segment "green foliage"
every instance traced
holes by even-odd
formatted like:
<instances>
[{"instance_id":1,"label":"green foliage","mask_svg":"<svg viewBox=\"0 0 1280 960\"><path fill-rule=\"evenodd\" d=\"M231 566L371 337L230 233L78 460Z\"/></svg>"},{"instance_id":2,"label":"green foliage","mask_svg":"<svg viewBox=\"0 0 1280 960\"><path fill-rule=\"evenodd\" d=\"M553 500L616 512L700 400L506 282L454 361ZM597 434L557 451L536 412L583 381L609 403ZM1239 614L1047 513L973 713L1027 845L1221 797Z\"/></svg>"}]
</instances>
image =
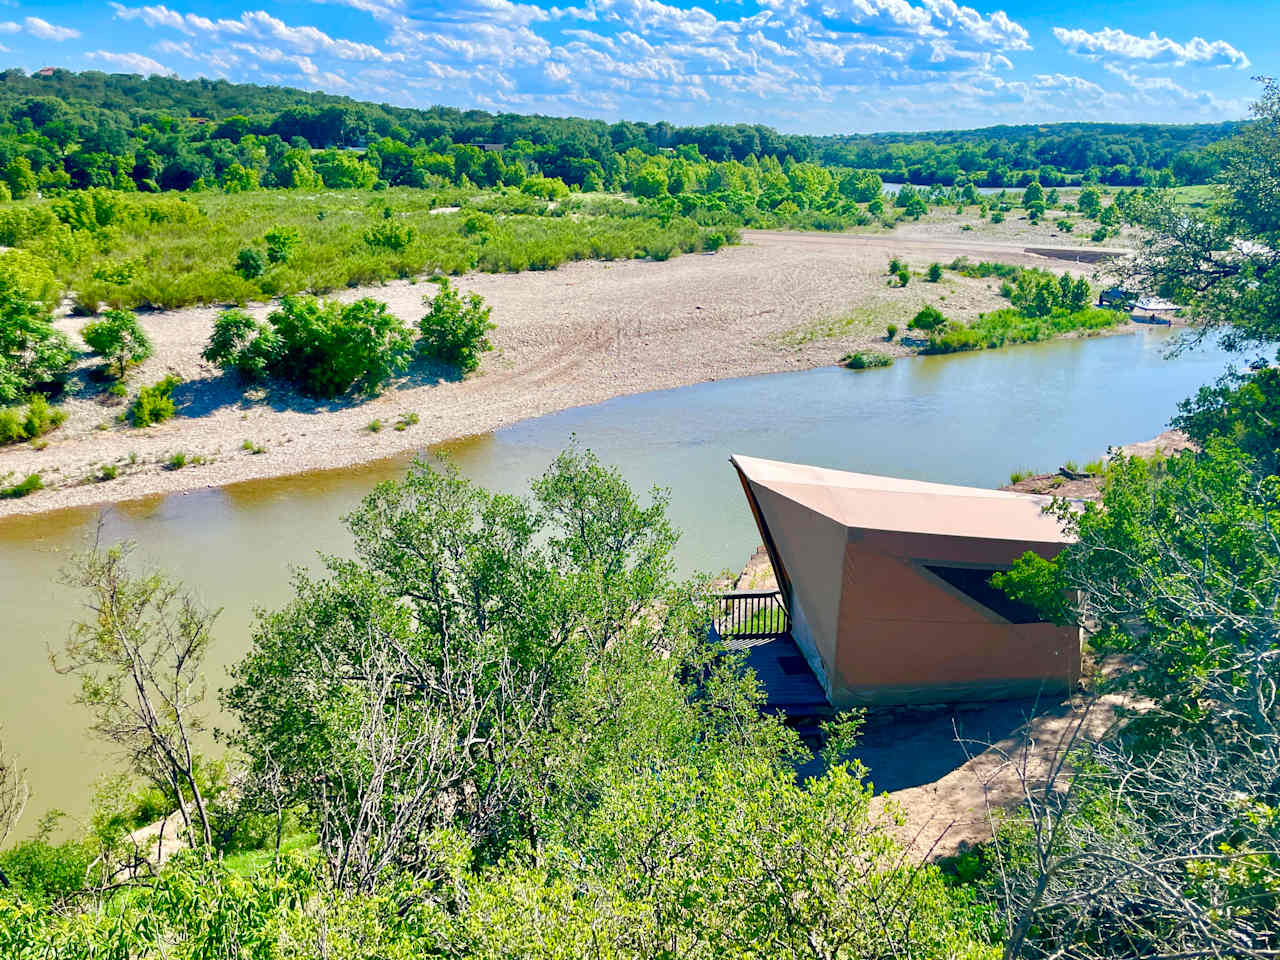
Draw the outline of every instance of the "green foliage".
<instances>
[{"instance_id":1,"label":"green foliage","mask_svg":"<svg viewBox=\"0 0 1280 960\"><path fill-rule=\"evenodd\" d=\"M930 265L926 274L926 279L930 282L936 283L940 281L942 277L942 268L940 264L935 262Z\"/></svg>"},{"instance_id":2,"label":"green foliage","mask_svg":"<svg viewBox=\"0 0 1280 960\"><path fill-rule=\"evenodd\" d=\"M1095 308L1074 312L1056 310L1046 317L1029 317L1017 310L1005 309L981 315L968 325L950 324L930 335L925 353L946 353L997 348L1011 344L1037 342L1076 332L1092 333L1109 329L1125 321L1124 317L1115 311Z\"/></svg>"},{"instance_id":3,"label":"green foliage","mask_svg":"<svg viewBox=\"0 0 1280 960\"><path fill-rule=\"evenodd\" d=\"M886 339L891 341L896 337L899 327L893 323L889 323L886 327Z\"/></svg>"},{"instance_id":4,"label":"green foliage","mask_svg":"<svg viewBox=\"0 0 1280 960\"><path fill-rule=\"evenodd\" d=\"M0 445L23 442L37 438L59 427L67 418L65 410L52 408L42 394L32 394L24 406L0 408Z\"/></svg>"},{"instance_id":5,"label":"green foliage","mask_svg":"<svg viewBox=\"0 0 1280 960\"><path fill-rule=\"evenodd\" d=\"M301 239L297 229L290 227L276 227L266 233L264 237L268 262L274 265L288 262L294 250L300 244Z\"/></svg>"},{"instance_id":6,"label":"green foliage","mask_svg":"<svg viewBox=\"0 0 1280 960\"><path fill-rule=\"evenodd\" d=\"M117 377L123 378L129 366L141 363L152 354L152 345L150 339L139 323L135 314L128 310L115 309L107 311L101 319L83 327L80 332L81 337L90 348L109 362L115 364Z\"/></svg>"},{"instance_id":7,"label":"green foliage","mask_svg":"<svg viewBox=\"0 0 1280 960\"><path fill-rule=\"evenodd\" d=\"M0 478L0 499L20 499L43 488L44 484L39 473L29 474L25 479L12 484L7 483L13 474L7 474Z\"/></svg>"},{"instance_id":8,"label":"green foliage","mask_svg":"<svg viewBox=\"0 0 1280 960\"><path fill-rule=\"evenodd\" d=\"M889 367L893 362L893 357L876 351L857 351L843 355L840 362L848 368L858 370L863 369Z\"/></svg>"},{"instance_id":9,"label":"green foliage","mask_svg":"<svg viewBox=\"0 0 1280 960\"><path fill-rule=\"evenodd\" d=\"M1173 418L1172 425L1184 431L1198 445L1205 448L1214 437L1228 440L1254 459L1262 471L1272 474L1280 473L1280 368L1268 366L1245 373L1229 372L1212 385L1201 387L1195 396L1180 403L1178 415Z\"/></svg>"},{"instance_id":10,"label":"green foliage","mask_svg":"<svg viewBox=\"0 0 1280 960\"><path fill-rule=\"evenodd\" d=\"M459 293L446 278L441 278L437 293L423 300L429 308L427 314L419 322L420 339L418 346L425 355L436 361L454 366L466 374L478 366L481 353L493 349L487 335L495 326L490 320L490 310L480 295L471 292L464 301Z\"/></svg>"},{"instance_id":11,"label":"green foliage","mask_svg":"<svg viewBox=\"0 0 1280 960\"><path fill-rule=\"evenodd\" d=\"M38 908L46 908L53 903L84 889L98 850L87 839L77 839L54 843L51 838L62 816L59 811L51 811L42 818L34 836L0 852L0 873L9 880L10 888L0 894L18 897ZM0 932L0 948L5 946L5 934ZM0 905L0 921L4 919L5 908Z\"/></svg>"},{"instance_id":12,"label":"green foliage","mask_svg":"<svg viewBox=\"0 0 1280 960\"><path fill-rule=\"evenodd\" d=\"M988 261L982 261L976 264L972 263L964 256L956 258L948 268L965 276L975 278L984 278L996 276L1006 279L1015 279L1023 268L1012 265Z\"/></svg>"},{"instance_id":13,"label":"green foliage","mask_svg":"<svg viewBox=\"0 0 1280 960\"><path fill-rule=\"evenodd\" d=\"M174 375L168 375L154 384L140 389L128 413L129 419L134 427L145 427L169 420L175 415L175 406L172 395L174 390L182 381Z\"/></svg>"},{"instance_id":14,"label":"green foliage","mask_svg":"<svg viewBox=\"0 0 1280 960\"><path fill-rule=\"evenodd\" d=\"M247 247L241 249L237 252L233 268L236 273L245 280L252 280L262 276L266 268L262 255L255 249Z\"/></svg>"},{"instance_id":15,"label":"green foliage","mask_svg":"<svg viewBox=\"0 0 1280 960\"><path fill-rule=\"evenodd\" d=\"M910 278L910 272L906 266L901 266L896 275L896 279L899 287L904 287L908 285Z\"/></svg>"},{"instance_id":16,"label":"green foliage","mask_svg":"<svg viewBox=\"0 0 1280 960\"><path fill-rule=\"evenodd\" d=\"M1083 310L1090 304L1091 290L1087 280L1082 276L1073 280L1068 273L1058 275L1036 268L1025 268L1018 271L1006 294L1004 285L1001 293L1009 298L1013 306L1022 312L1024 316L1038 318L1048 317L1056 311L1078 312Z\"/></svg>"},{"instance_id":17,"label":"green foliage","mask_svg":"<svg viewBox=\"0 0 1280 960\"><path fill-rule=\"evenodd\" d=\"M915 330L920 330L930 334L940 330L948 324L948 320L939 309L931 305L926 305L914 316L908 324L908 329Z\"/></svg>"},{"instance_id":18,"label":"green foliage","mask_svg":"<svg viewBox=\"0 0 1280 960\"><path fill-rule=\"evenodd\" d=\"M246 382L259 381L267 376L281 351L281 343L273 325L259 322L242 310L225 310L217 317L208 343L202 353L203 359L225 369L234 371Z\"/></svg>"},{"instance_id":19,"label":"green foliage","mask_svg":"<svg viewBox=\"0 0 1280 960\"><path fill-rule=\"evenodd\" d=\"M412 345L410 333L401 320L389 311L385 304L365 297L349 305L309 298L286 297L279 308L267 317L281 343L270 370L307 392L323 397L336 397L354 388L370 393L375 392L408 364Z\"/></svg>"},{"instance_id":20,"label":"green foliage","mask_svg":"<svg viewBox=\"0 0 1280 960\"><path fill-rule=\"evenodd\" d=\"M370 247L376 249L384 249L396 252L402 252L412 244L415 234L413 227L397 222L385 222L376 224L364 234L365 243Z\"/></svg>"},{"instance_id":21,"label":"green foliage","mask_svg":"<svg viewBox=\"0 0 1280 960\"><path fill-rule=\"evenodd\" d=\"M13 278L0 271L0 404L11 404L40 384L54 381L63 375L72 362L72 352L68 338L53 327L50 315L44 306L24 294Z\"/></svg>"},{"instance_id":22,"label":"green foliage","mask_svg":"<svg viewBox=\"0 0 1280 960\"><path fill-rule=\"evenodd\" d=\"M24 296L43 305L50 310L56 308L61 298L62 285L46 259L20 249L10 249L0 253L0 274L7 276Z\"/></svg>"}]
</instances>

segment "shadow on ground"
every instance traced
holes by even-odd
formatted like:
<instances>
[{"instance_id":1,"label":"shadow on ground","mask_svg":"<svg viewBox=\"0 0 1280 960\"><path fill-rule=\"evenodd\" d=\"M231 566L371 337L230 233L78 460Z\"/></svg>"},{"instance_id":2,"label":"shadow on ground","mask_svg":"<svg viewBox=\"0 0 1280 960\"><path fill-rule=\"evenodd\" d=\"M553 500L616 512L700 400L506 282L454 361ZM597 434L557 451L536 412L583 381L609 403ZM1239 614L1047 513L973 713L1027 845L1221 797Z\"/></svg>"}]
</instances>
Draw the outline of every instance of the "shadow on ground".
<instances>
[{"instance_id":1,"label":"shadow on ground","mask_svg":"<svg viewBox=\"0 0 1280 960\"><path fill-rule=\"evenodd\" d=\"M246 385L236 373L224 372L218 375L185 381L174 390L173 397L178 414L189 419L210 416L225 408L247 409L264 406L276 411L318 414L357 407L372 399L373 395L350 392L340 397L329 399L310 396L278 380L268 381L261 385ZM389 382L382 391L383 395L397 391L460 381L464 377L456 368L418 362L405 374Z\"/></svg>"}]
</instances>

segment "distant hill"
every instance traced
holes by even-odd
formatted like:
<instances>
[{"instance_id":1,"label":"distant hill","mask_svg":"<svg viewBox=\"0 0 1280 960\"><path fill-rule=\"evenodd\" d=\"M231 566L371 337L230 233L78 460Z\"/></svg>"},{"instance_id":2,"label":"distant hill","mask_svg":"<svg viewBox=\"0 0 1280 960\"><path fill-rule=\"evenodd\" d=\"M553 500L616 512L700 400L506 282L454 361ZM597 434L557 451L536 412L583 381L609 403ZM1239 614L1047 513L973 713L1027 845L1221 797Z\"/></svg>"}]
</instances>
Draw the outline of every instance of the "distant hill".
<instances>
[{"instance_id":1,"label":"distant hill","mask_svg":"<svg viewBox=\"0 0 1280 960\"><path fill-rule=\"evenodd\" d=\"M38 171L73 151L118 155L145 147L163 158L177 148L156 142L156 133L198 141L221 139L237 143L248 133L320 149L364 146L386 138L405 145L477 144L501 151L522 140L537 149L540 168L571 183L582 181L585 160L609 167L609 159L634 148L648 154L690 147L710 161L744 161L754 157L874 170L887 179L902 179L921 184L950 184L967 176L985 183L1016 185L1032 175L1051 185L1086 176L1122 186L1158 182L1161 170L1178 183L1203 183L1217 171L1215 144L1235 134L1239 123L1187 125L1075 123L995 126L970 130L815 137L783 134L759 123L678 127L668 123L606 122L582 118L511 114L438 106L422 109L364 102L332 94L214 80L55 70L46 76L10 69L0 72L0 128L0 162L24 153Z\"/></svg>"}]
</instances>

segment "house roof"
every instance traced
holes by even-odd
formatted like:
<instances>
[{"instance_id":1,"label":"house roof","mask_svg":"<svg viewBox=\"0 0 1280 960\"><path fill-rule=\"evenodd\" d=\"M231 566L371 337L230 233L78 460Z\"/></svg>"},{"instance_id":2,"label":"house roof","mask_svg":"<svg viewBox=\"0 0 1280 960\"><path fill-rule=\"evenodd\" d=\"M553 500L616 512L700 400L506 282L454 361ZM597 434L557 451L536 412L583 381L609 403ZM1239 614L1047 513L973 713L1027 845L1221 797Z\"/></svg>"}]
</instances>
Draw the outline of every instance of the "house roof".
<instances>
[{"instance_id":1,"label":"house roof","mask_svg":"<svg viewBox=\"0 0 1280 960\"><path fill-rule=\"evenodd\" d=\"M1054 544L1069 542L1055 517L1043 511L1051 497L858 473L738 455L729 458L749 484L771 491L847 527L908 533Z\"/></svg>"}]
</instances>

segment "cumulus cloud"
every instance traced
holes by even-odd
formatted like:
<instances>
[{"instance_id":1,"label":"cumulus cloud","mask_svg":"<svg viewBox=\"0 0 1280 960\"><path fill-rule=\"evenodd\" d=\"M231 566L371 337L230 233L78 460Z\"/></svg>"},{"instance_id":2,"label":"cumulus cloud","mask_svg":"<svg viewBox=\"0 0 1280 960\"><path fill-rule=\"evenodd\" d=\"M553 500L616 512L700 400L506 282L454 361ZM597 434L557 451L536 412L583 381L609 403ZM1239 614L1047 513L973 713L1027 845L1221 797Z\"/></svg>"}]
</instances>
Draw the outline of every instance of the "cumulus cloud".
<instances>
[{"instance_id":1,"label":"cumulus cloud","mask_svg":"<svg viewBox=\"0 0 1280 960\"><path fill-rule=\"evenodd\" d=\"M26 31L36 38L57 42L80 37L80 32L75 29L52 24L38 17L28 16L23 21Z\"/></svg>"},{"instance_id":2,"label":"cumulus cloud","mask_svg":"<svg viewBox=\"0 0 1280 960\"><path fill-rule=\"evenodd\" d=\"M1082 56L1097 57L1104 56L1151 63L1181 65L1192 63L1211 66L1234 66L1241 69L1249 67L1250 62L1245 54L1224 40L1208 41L1196 36L1184 44L1152 32L1145 37L1136 36L1115 28L1106 28L1092 33L1084 30L1055 27L1053 31L1055 37L1071 52Z\"/></svg>"},{"instance_id":3,"label":"cumulus cloud","mask_svg":"<svg viewBox=\"0 0 1280 960\"><path fill-rule=\"evenodd\" d=\"M119 68L123 71L145 75L156 74L168 75L173 72L168 68L150 57L136 53L121 53L102 50L87 52L86 57L92 60L99 60Z\"/></svg>"}]
</instances>

